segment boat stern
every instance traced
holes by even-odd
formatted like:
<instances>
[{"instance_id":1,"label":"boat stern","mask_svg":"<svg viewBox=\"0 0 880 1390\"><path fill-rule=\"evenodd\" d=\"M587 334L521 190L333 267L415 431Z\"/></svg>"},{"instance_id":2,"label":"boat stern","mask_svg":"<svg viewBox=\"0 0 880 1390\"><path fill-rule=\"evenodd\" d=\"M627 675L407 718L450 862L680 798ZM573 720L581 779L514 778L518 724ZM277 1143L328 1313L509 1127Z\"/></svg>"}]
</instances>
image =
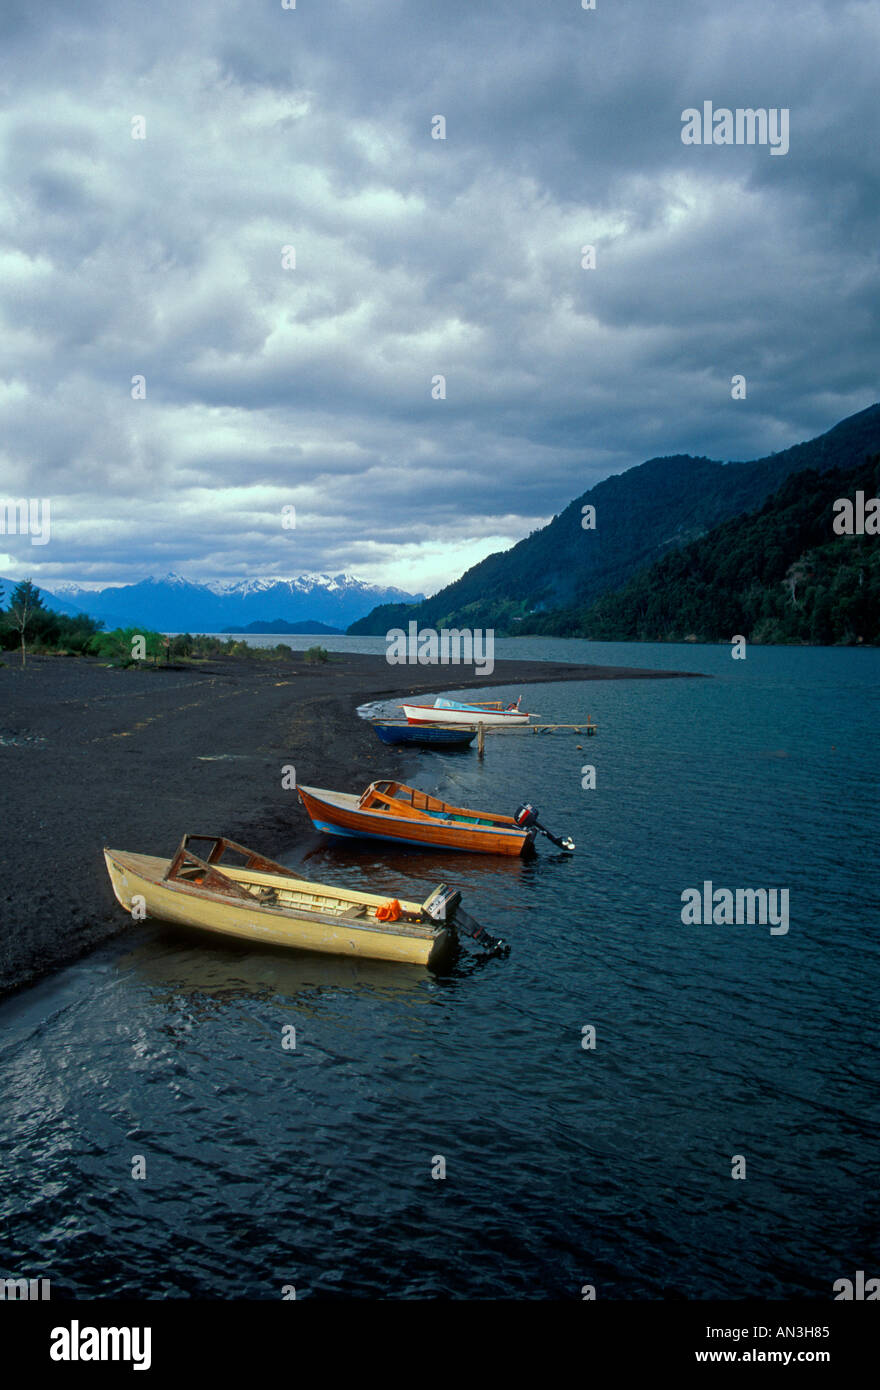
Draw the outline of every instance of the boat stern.
<instances>
[{"instance_id":1,"label":"boat stern","mask_svg":"<svg viewBox=\"0 0 880 1390\"><path fill-rule=\"evenodd\" d=\"M501 938L495 938L461 908L461 892L441 883L432 892L422 905L422 912L426 919L439 923L449 923L447 930L439 935L448 935L453 939L445 945L447 950L452 949L460 933L465 935L491 954L505 956L509 954L509 945ZM435 950L441 949L438 939L429 959L429 964L433 963Z\"/></svg>"}]
</instances>

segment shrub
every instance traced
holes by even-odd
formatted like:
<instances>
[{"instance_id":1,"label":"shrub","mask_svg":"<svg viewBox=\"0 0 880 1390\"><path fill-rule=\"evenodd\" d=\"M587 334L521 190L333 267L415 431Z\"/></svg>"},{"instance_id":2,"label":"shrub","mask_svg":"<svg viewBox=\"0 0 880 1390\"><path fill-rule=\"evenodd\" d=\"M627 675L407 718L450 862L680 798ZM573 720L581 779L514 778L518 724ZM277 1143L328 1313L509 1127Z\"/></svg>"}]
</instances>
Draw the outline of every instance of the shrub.
<instances>
[{"instance_id":1,"label":"shrub","mask_svg":"<svg viewBox=\"0 0 880 1390\"><path fill-rule=\"evenodd\" d=\"M90 646L92 652L113 665L125 667L138 664L133 655L136 639L143 639L145 657L150 659L154 664L166 655L165 640L162 634L142 627L116 628L110 632L97 634Z\"/></svg>"},{"instance_id":2,"label":"shrub","mask_svg":"<svg viewBox=\"0 0 880 1390\"><path fill-rule=\"evenodd\" d=\"M315 645L306 650L305 655L305 662L308 664L316 664L328 662L329 654L326 649L319 645Z\"/></svg>"}]
</instances>

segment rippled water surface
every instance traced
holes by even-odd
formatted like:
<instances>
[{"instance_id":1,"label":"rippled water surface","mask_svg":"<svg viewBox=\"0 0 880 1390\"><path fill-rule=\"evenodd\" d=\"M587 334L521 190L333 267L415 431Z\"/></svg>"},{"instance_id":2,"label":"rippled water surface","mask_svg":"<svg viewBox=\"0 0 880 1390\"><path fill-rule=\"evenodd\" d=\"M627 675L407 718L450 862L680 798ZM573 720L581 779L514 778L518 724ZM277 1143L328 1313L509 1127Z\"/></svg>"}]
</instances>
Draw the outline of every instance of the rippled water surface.
<instances>
[{"instance_id":1,"label":"rippled water surface","mask_svg":"<svg viewBox=\"0 0 880 1390\"><path fill-rule=\"evenodd\" d=\"M751 648L744 662L720 648L520 641L499 644L497 653L706 671L713 679L527 686L522 701L549 722L595 718L599 735L506 733L488 737L486 754L387 752L387 769L460 803L507 811L529 798L552 830L574 836L577 854L561 857L545 840L532 862L303 840L286 859L314 877L423 897L440 878L461 886L470 913L513 945L510 957L435 977L422 969L288 954L196 939L150 923L0 1007L0 1068L3 1090L0 1160L0 1273L52 1277L53 1294L278 1298L288 1283L305 1296L577 1297L586 1282L605 1298L829 1296L832 1282L861 1268L878 1273L877 1167L878 833L878 651ZM766 926L683 926L680 894L710 879L716 887L788 887L791 929L774 937ZM596 790L581 789L584 765L596 766ZM733 1155L745 1157L746 1180L731 1179ZM132 1156L144 1155L146 1178L131 1179ZM281 1047L286 1024L296 1026L296 1050ZM584 1025L596 1027L596 1049L581 1047ZM432 1178L436 1155L445 1158L446 1179Z\"/></svg>"}]
</instances>

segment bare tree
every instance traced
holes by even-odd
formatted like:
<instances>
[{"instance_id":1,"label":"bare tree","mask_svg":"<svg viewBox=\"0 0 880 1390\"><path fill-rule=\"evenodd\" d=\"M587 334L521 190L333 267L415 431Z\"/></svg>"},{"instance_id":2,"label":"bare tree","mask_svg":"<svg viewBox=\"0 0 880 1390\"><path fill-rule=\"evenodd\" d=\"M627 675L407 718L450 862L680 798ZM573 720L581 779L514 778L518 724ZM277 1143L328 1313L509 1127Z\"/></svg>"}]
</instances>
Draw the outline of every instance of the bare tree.
<instances>
[{"instance_id":1,"label":"bare tree","mask_svg":"<svg viewBox=\"0 0 880 1390\"><path fill-rule=\"evenodd\" d=\"M783 586L789 591L792 604L796 608L801 608L797 596L797 585L806 581L808 577L808 566L800 559L790 566L783 581Z\"/></svg>"},{"instance_id":2,"label":"bare tree","mask_svg":"<svg viewBox=\"0 0 880 1390\"><path fill-rule=\"evenodd\" d=\"M36 611L44 607L38 590L31 580L27 579L18 584L12 595L9 612L13 625L20 634L22 667L26 666L26 635L28 627Z\"/></svg>"}]
</instances>

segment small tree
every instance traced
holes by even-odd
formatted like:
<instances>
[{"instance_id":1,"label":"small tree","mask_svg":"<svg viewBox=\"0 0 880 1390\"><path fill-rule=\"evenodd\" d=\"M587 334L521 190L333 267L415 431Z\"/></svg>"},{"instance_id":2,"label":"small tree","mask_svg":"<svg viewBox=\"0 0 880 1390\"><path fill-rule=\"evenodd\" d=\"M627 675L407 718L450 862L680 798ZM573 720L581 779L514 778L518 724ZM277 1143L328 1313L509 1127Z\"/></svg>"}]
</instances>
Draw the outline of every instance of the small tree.
<instances>
[{"instance_id":1,"label":"small tree","mask_svg":"<svg viewBox=\"0 0 880 1390\"><path fill-rule=\"evenodd\" d=\"M12 622L20 637L22 666L26 666L26 634L35 614L45 610L39 591L29 578L19 584L13 592L10 605L10 615Z\"/></svg>"}]
</instances>

